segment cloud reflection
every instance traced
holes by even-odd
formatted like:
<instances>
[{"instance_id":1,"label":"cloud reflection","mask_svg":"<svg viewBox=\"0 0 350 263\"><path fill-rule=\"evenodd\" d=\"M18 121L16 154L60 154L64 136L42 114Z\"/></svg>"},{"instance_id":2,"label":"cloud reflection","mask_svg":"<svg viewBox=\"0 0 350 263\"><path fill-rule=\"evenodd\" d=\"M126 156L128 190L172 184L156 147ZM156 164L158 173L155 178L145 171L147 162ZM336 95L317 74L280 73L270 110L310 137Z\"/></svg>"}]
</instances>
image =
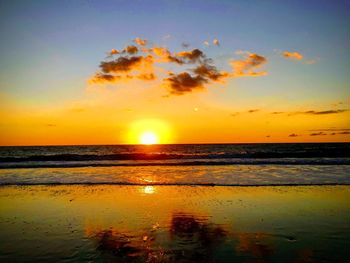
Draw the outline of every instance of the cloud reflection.
<instances>
[{"instance_id":1,"label":"cloud reflection","mask_svg":"<svg viewBox=\"0 0 350 263\"><path fill-rule=\"evenodd\" d=\"M160 228L159 224L153 225L147 230L143 229L139 230L120 232L113 227L106 229L97 230L88 232L90 238L96 241L96 249L107 259L119 262L214 262L226 256L230 259L249 255L252 262L265 262L269 260L274 253L274 249L269 239L272 237L264 233L236 233L228 230L227 227L210 222L208 217L195 215L186 213L174 213L171 217L168 226ZM228 252L224 255L220 255L220 251L225 248Z\"/></svg>"}]
</instances>

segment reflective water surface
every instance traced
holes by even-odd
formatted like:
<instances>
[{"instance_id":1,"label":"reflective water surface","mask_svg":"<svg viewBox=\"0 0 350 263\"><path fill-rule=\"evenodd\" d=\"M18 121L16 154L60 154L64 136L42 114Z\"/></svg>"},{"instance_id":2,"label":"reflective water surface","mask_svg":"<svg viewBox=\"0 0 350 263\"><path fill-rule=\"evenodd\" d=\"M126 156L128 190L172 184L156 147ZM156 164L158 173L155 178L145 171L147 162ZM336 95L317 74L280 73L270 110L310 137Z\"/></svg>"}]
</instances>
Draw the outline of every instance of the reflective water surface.
<instances>
[{"instance_id":1,"label":"reflective water surface","mask_svg":"<svg viewBox=\"0 0 350 263\"><path fill-rule=\"evenodd\" d=\"M108 185L53 185L49 186L0 186L0 262L199 262L348 262L347 253L350 242L350 186L262 186L258 187L198 186L162 186L156 185L134 186Z\"/></svg>"}]
</instances>

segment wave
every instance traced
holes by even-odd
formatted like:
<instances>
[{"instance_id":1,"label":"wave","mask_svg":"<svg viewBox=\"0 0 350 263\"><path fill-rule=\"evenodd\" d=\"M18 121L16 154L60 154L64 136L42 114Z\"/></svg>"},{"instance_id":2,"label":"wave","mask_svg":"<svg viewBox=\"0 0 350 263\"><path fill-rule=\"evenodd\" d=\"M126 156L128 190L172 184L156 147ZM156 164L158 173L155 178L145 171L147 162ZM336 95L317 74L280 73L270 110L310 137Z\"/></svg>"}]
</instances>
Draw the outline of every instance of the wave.
<instances>
[{"instance_id":1,"label":"wave","mask_svg":"<svg viewBox=\"0 0 350 263\"><path fill-rule=\"evenodd\" d=\"M119 182L115 182L74 182L70 183L54 182L45 183L39 182L35 182L7 183L1 183L0 181L0 186L47 186L70 185L109 185L132 186L201 186L214 187L214 186L218 187L222 186L227 187L270 187L277 186L275 187L286 186L346 186L350 185L350 183L311 183L278 183L253 184L226 184L204 183L141 183Z\"/></svg>"},{"instance_id":2,"label":"wave","mask_svg":"<svg viewBox=\"0 0 350 263\"><path fill-rule=\"evenodd\" d=\"M188 154L160 153L126 153L104 154L52 154L21 156L0 157L0 162L19 162L42 161L82 161L125 160L168 160L199 159L240 159L244 158L249 159L256 159L299 158L350 158L350 151L302 151L300 152L250 152L228 153L197 153L193 154L189 153Z\"/></svg>"},{"instance_id":3,"label":"wave","mask_svg":"<svg viewBox=\"0 0 350 263\"><path fill-rule=\"evenodd\" d=\"M11 162L6 162L0 163L0 169L29 168L62 168L85 167L106 167L129 166L211 166L240 165L350 165L350 158L283 158L279 159L273 158L268 159L238 158L224 159L165 159L125 160L99 160L77 161L73 160L69 161L33 161Z\"/></svg>"}]
</instances>

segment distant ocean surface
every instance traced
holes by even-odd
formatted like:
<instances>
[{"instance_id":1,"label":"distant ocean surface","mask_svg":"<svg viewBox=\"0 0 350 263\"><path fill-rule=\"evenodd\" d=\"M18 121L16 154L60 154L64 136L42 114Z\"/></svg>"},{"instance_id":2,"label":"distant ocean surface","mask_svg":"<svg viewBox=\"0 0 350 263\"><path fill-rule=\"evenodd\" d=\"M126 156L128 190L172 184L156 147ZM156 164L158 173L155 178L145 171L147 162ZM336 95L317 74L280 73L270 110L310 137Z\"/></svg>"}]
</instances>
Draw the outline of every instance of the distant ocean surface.
<instances>
[{"instance_id":1,"label":"distant ocean surface","mask_svg":"<svg viewBox=\"0 0 350 263\"><path fill-rule=\"evenodd\" d=\"M200 144L156 145L116 145L82 146L50 146L0 147L0 184L47 184L98 183L129 184L182 184L191 185L202 184L225 185L259 185L304 184L350 184L350 143L305 143L291 144Z\"/></svg>"}]
</instances>

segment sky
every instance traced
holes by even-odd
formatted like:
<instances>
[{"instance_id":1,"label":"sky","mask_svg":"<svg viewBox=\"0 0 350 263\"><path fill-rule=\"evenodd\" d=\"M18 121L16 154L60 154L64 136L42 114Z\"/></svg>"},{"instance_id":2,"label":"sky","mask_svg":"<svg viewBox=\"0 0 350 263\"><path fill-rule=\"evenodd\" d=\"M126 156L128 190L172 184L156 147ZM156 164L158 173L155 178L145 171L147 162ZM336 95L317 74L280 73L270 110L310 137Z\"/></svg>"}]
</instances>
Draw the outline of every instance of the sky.
<instances>
[{"instance_id":1,"label":"sky","mask_svg":"<svg viewBox=\"0 0 350 263\"><path fill-rule=\"evenodd\" d=\"M193 1L0 1L0 145L42 145L117 144L140 143L147 132L155 136L157 143L248 143L291 142L350 142L350 3L346 1Z\"/></svg>"}]
</instances>

